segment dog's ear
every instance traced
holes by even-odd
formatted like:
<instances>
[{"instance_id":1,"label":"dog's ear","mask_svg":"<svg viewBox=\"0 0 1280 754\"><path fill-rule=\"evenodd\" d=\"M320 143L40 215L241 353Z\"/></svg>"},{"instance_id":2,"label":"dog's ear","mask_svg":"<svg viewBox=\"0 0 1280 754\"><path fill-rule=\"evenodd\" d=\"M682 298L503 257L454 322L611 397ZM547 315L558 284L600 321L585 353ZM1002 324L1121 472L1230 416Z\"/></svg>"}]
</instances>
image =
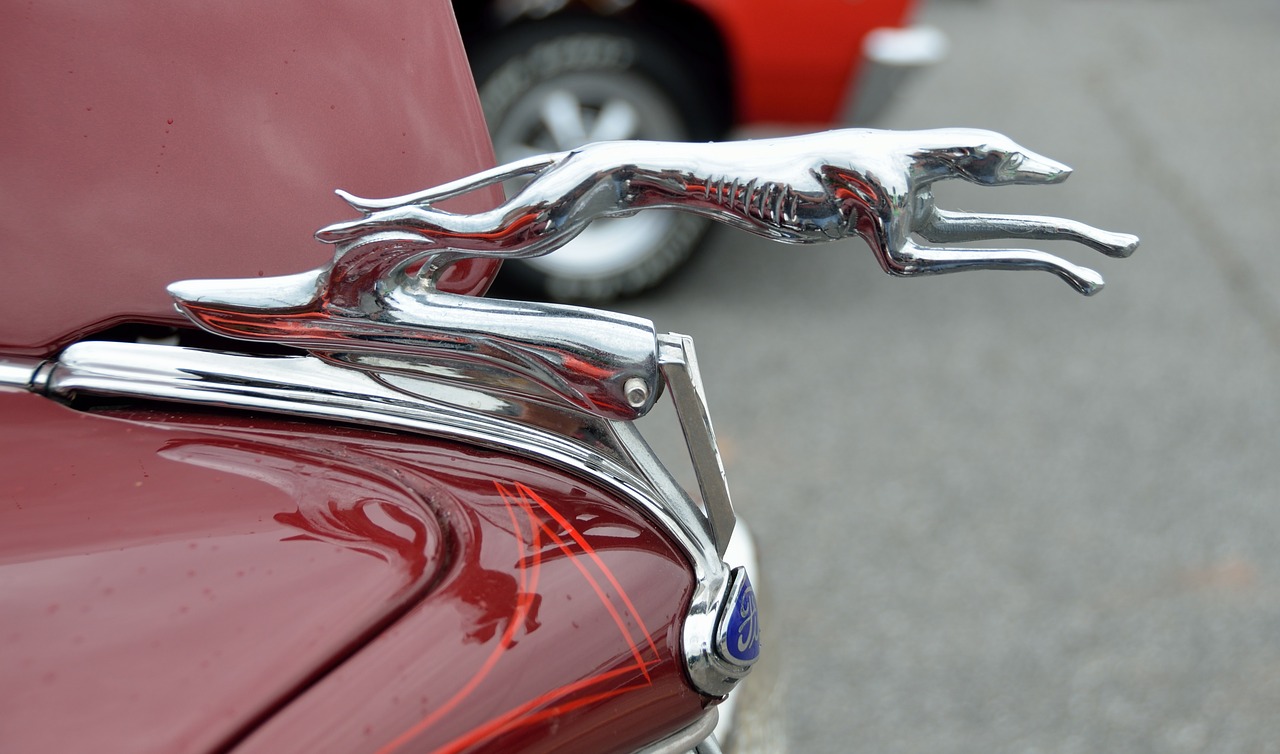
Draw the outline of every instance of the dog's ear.
<instances>
[{"instance_id":1,"label":"dog's ear","mask_svg":"<svg viewBox=\"0 0 1280 754\"><path fill-rule=\"evenodd\" d=\"M947 146L940 153L935 153L946 165L953 176L981 183L992 177L1000 159L992 160L989 147L984 143L980 142L975 144L956 144Z\"/></svg>"},{"instance_id":2,"label":"dog's ear","mask_svg":"<svg viewBox=\"0 0 1280 754\"><path fill-rule=\"evenodd\" d=\"M942 161L956 171L964 171L966 165L974 161L978 154L980 147L964 144L952 144L931 152L932 156Z\"/></svg>"}]
</instances>

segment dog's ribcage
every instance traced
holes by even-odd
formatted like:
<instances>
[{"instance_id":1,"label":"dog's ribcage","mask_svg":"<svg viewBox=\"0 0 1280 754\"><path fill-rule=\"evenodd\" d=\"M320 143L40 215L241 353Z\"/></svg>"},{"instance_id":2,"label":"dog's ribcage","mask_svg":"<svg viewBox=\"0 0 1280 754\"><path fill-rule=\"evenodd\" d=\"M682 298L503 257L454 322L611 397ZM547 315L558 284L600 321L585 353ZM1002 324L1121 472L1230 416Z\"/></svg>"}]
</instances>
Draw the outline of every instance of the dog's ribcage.
<instances>
[{"instance_id":1,"label":"dog's ribcage","mask_svg":"<svg viewBox=\"0 0 1280 754\"><path fill-rule=\"evenodd\" d=\"M800 195L788 184L752 179L742 183L738 177L711 176L703 185L703 197L733 212L759 220L768 225L775 225L783 228L796 229L799 216Z\"/></svg>"}]
</instances>

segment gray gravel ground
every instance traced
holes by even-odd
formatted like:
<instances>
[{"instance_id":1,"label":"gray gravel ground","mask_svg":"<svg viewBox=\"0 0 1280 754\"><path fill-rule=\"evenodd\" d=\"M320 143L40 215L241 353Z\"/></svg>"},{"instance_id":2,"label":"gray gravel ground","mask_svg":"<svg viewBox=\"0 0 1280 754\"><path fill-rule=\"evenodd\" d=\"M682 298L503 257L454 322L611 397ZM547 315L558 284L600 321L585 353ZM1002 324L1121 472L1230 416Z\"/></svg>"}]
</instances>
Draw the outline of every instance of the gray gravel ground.
<instances>
[{"instance_id":1,"label":"gray gravel ground","mask_svg":"<svg viewBox=\"0 0 1280 754\"><path fill-rule=\"evenodd\" d=\"M948 63L918 77L879 126L905 128L962 125L992 128L1077 169L1064 186L940 191L941 204L956 208L1060 214L1143 237L1133 259L1113 260L1072 244L1054 248L1103 272L1110 287L1089 300L1048 274L992 272L903 281L884 276L860 242L820 249L774 246L724 229L672 286L626 306L668 329L694 334L739 509L758 534L772 631L765 639L783 666L782 714L793 752L1280 752L1280 339L1280 254L1274 249L1280 197L1273 178L1280 163L1280 4L1274 0L1192 1L935 0L922 19L945 30L953 45Z\"/></svg>"}]
</instances>

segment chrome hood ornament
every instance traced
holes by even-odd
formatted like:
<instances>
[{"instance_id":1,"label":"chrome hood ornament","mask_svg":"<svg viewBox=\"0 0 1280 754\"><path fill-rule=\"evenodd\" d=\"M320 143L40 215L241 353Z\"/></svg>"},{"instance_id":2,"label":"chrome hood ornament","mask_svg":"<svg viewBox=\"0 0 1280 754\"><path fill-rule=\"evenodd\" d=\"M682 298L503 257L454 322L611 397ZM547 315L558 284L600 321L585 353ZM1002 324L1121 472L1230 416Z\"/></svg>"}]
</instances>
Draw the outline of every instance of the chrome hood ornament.
<instances>
[{"instance_id":1,"label":"chrome hood ornament","mask_svg":"<svg viewBox=\"0 0 1280 754\"><path fill-rule=\"evenodd\" d=\"M1070 168L1023 148L1001 134L977 129L943 129L909 132L849 129L784 138L721 143L601 142L565 152L532 157L413 194L375 201L337 192L364 216L320 229L316 238L337 246L332 264L293 276L225 281L183 281L169 287L181 310L202 327L230 337L274 341L307 349L324 358L375 372L452 373L471 384L543 399L609 419L633 420L647 412L661 390L658 340L651 323L636 318L577 307L487 300L436 291L433 280L449 262L465 257L515 258L543 255L569 242L592 221L656 208L692 212L783 243L808 244L859 237L866 241L886 272L903 277L979 269L1027 269L1053 272L1086 296L1103 288L1101 275L1048 253L1026 249L933 247L912 241L913 234L935 243L1006 238L1077 241L1116 258L1130 255L1139 239L1052 217L952 212L935 207L932 184L952 177L983 185L1059 183L1069 176ZM437 208L439 202L518 177L528 182L513 198L486 212L462 215Z\"/></svg>"}]
</instances>

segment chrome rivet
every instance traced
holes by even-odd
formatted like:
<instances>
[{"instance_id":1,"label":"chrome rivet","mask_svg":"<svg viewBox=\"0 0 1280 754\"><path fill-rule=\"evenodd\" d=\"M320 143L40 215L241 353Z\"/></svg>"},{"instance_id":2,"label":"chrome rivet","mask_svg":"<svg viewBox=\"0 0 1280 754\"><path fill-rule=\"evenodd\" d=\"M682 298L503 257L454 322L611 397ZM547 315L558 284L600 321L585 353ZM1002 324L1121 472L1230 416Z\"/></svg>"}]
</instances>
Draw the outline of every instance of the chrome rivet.
<instances>
[{"instance_id":1,"label":"chrome rivet","mask_svg":"<svg viewBox=\"0 0 1280 754\"><path fill-rule=\"evenodd\" d=\"M629 406L637 409L643 407L646 403L649 397L649 390L647 385L644 380L638 377L633 377L624 382L624 395Z\"/></svg>"}]
</instances>

